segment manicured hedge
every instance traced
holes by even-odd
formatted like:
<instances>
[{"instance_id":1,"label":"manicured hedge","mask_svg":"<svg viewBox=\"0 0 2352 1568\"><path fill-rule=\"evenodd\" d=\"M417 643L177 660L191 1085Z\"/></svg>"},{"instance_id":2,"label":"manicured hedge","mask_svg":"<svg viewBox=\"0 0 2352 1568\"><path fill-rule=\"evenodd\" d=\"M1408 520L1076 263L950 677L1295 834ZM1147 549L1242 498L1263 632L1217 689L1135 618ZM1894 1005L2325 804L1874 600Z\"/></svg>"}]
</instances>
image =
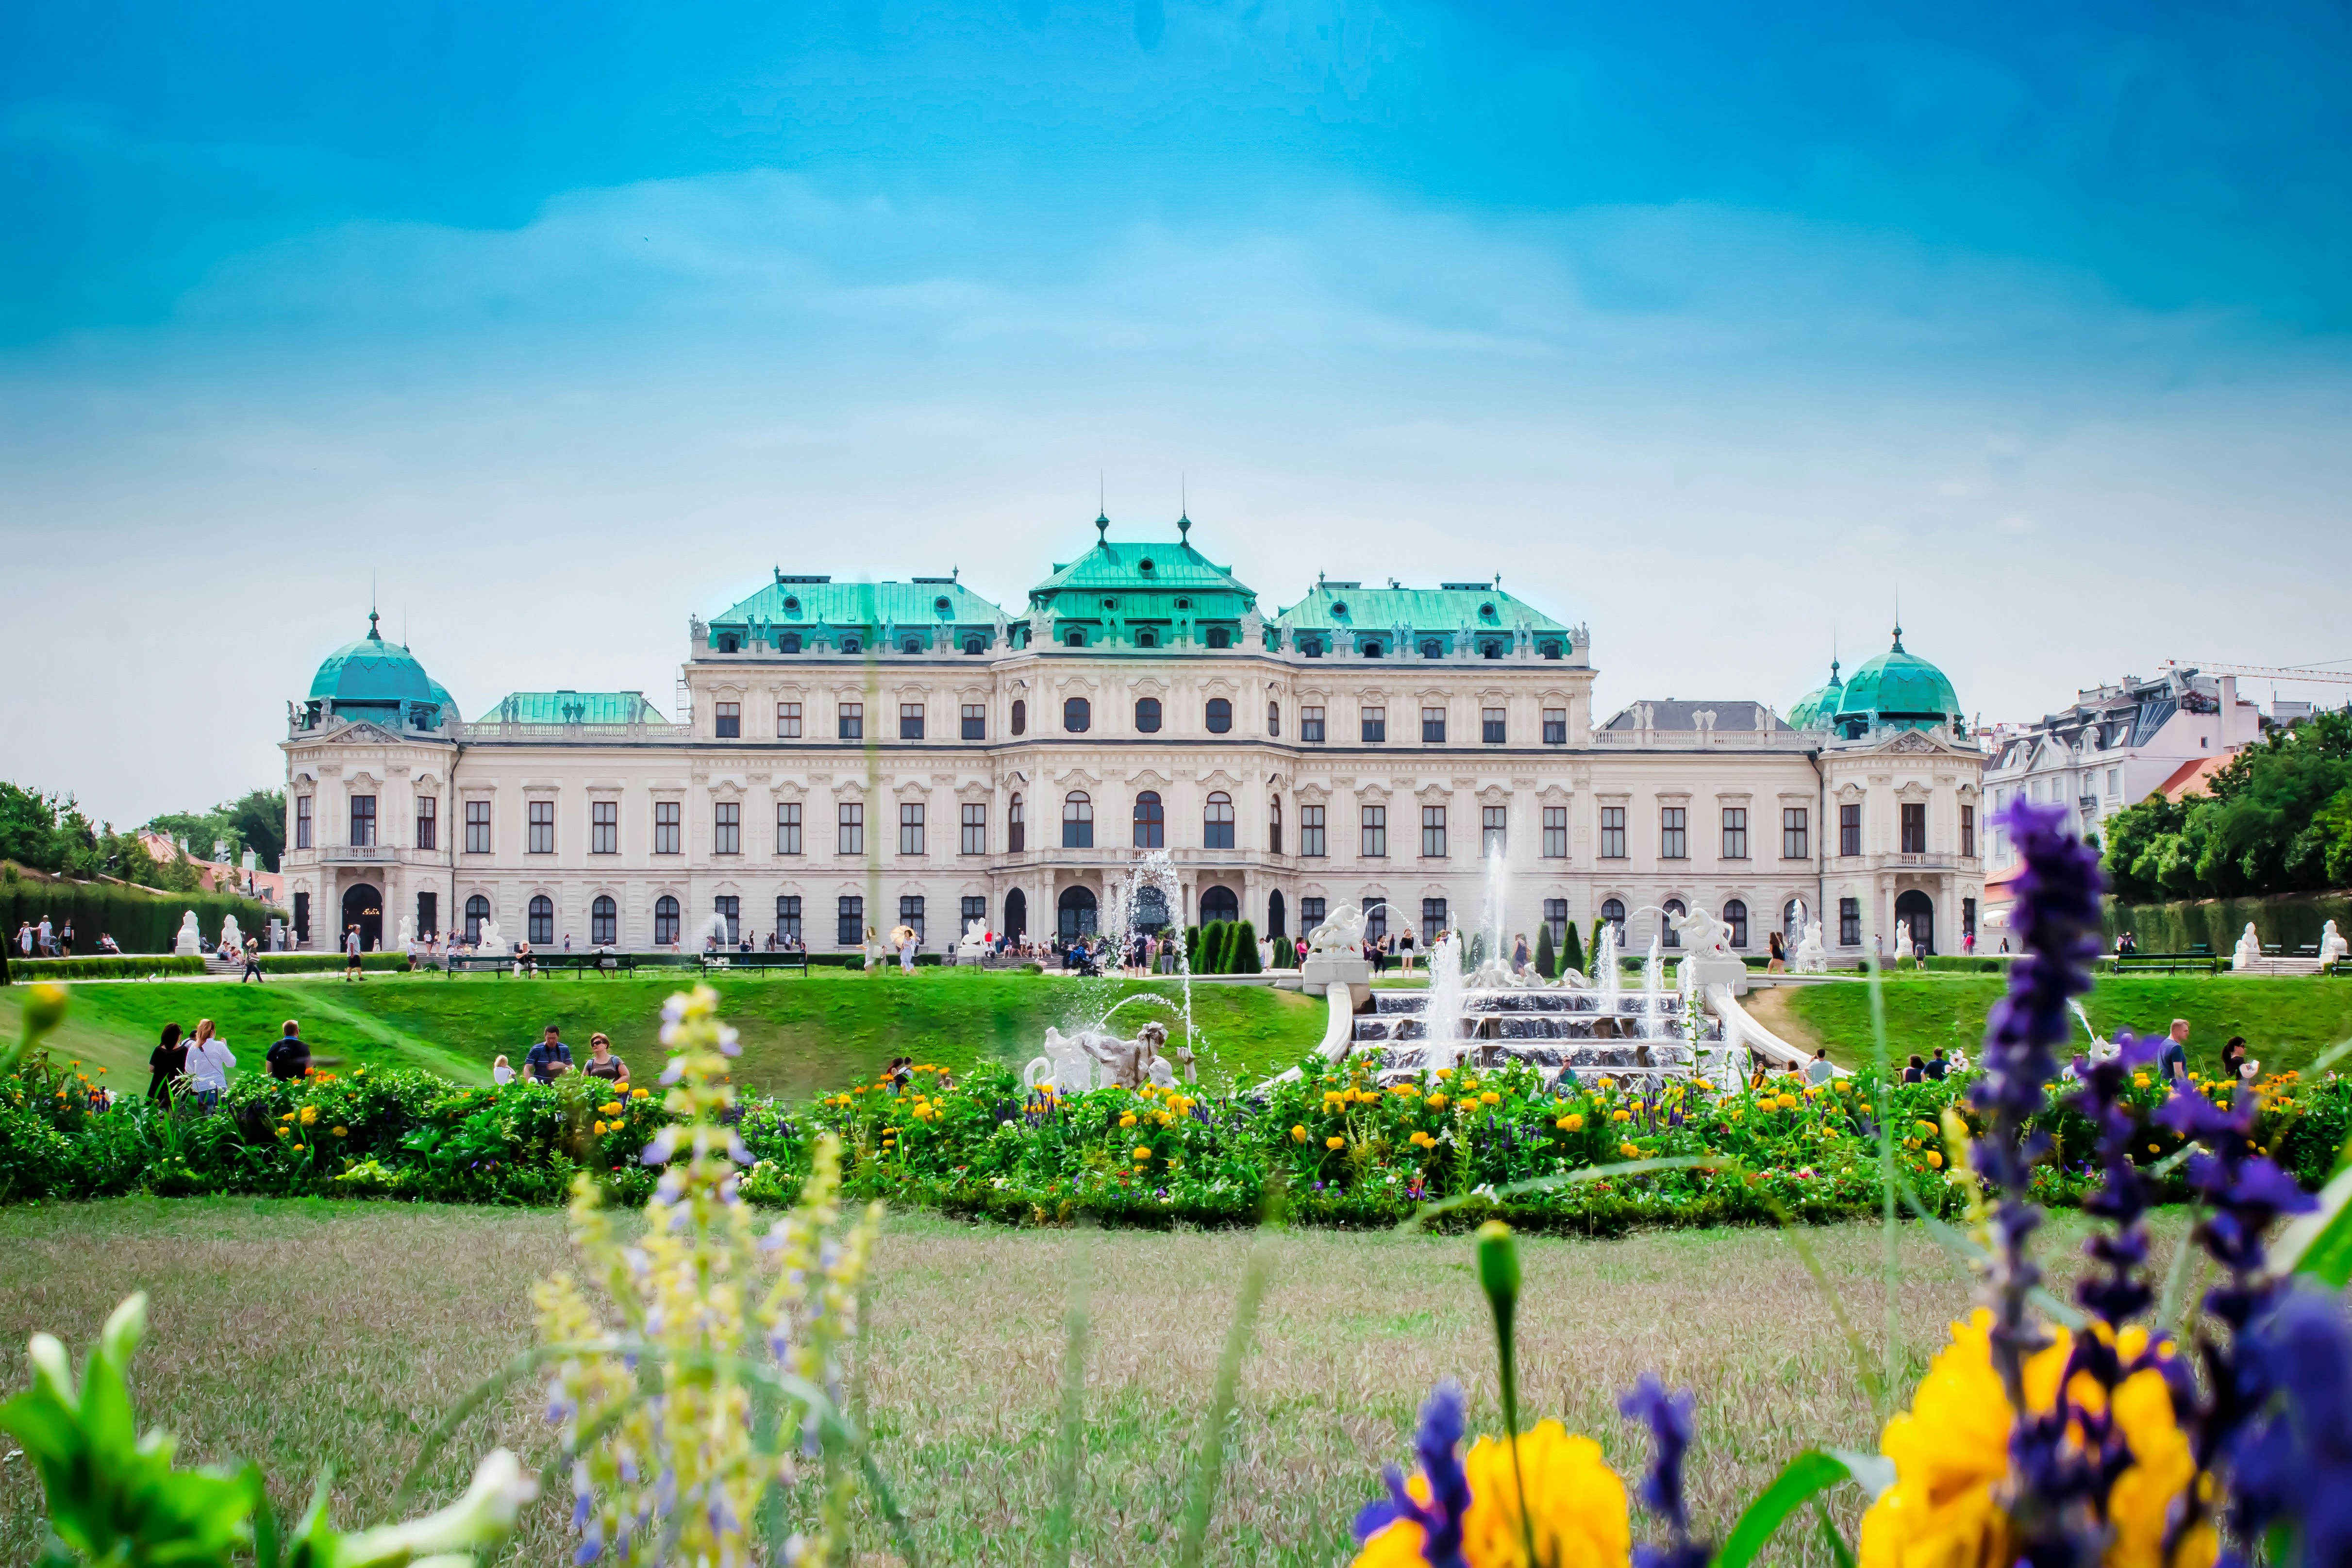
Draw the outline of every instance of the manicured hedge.
<instances>
[{"instance_id":1,"label":"manicured hedge","mask_svg":"<svg viewBox=\"0 0 2352 1568\"><path fill-rule=\"evenodd\" d=\"M216 941L225 916L234 912L244 932L266 936L272 910L255 900L216 893L150 894L115 884L39 879L22 874L16 881L0 880L0 928L4 926L13 966L17 955L13 944L19 925L28 921L37 927L45 914L58 929L69 920L75 925L77 952L94 952L102 934L111 933L126 953L171 954L184 914L194 910L205 942Z\"/></svg>"},{"instance_id":2,"label":"manicured hedge","mask_svg":"<svg viewBox=\"0 0 2352 1568\"><path fill-rule=\"evenodd\" d=\"M2225 958L2233 951L2246 923L2252 921L2263 945L2282 945L2290 954L2298 946L2318 944L2325 922L2335 920L2339 932L2352 938L2352 893L2329 892L2138 904L2106 900L2104 914L2107 947L2124 930L2135 932L2141 954L2185 952L2201 943Z\"/></svg>"},{"instance_id":3,"label":"manicured hedge","mask_svg":"<svg viewBox=\"0 0 2352 1568\"><path fill-rule=\"evenodd\" d=\"M11 960L10 976L19 983L44 980L85 980L143 978L152 975L194 975L206 973L203 956L170 954L100 956L65 960ZM260 962L265 973L299 973L344 970L347 962L341 953L263 953ZM381 952L362 955L363 972L400 972L409 967L406 953Z\"/></svg>"}]
</instances>

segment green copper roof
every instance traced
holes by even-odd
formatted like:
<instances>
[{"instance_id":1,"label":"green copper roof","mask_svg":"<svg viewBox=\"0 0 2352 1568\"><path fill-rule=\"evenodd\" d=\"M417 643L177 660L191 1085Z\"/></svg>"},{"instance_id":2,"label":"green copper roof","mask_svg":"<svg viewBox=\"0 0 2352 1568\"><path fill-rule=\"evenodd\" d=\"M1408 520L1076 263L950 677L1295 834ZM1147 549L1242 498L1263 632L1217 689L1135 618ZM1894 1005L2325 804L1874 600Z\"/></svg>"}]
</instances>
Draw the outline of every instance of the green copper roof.
<instances>
[{"instance_id":1,"label":"green copper roof","mask_svg":"<svg viewBox=\"0 0 2352 1568\"><path fill-rule=\"evenodd\" d=\"M773 582L710 619L713 635L720 628L740 629L759 622L776 628L811 629L818 626L862 627L940 626L993 626L1001 613L997 605L951 578L914 578L907 582L835 583L824 576L785 574L779 571Z\"/></svg>"},{"instance_id":2,"label":"green copper roof","mask_svg":"<svg viewBox=\"0 0 2352 1568\"><path fill-rule=\"evenodd\" d=\"M668 721L638 691L583 691L561 689L551 691L524 691L509 694L483 717L483 723L583 724L665 723Z\"/></svg>"},{"instance_id":3,"label":"green copper roof","mask_svg":"<svg viewBox=\"0 0 2352 1568\"><path fill-rule=\"evenodd\" d=\"M1836 703L1835 726L1852 732L1884 727L1923 729L1942 723L1957 727L1965 721L1953 686L1937 666L1903 649L1900 626L1895 627L1891 649L1864 664L1845 685Z\"/></svg>"},{"instance_id":4,"label":"green copper roof","mask_svg":"<svg viewBox=\"0 0 2352 1568\"><path fill-rule=\"evenodd\" d=\"M1828 729L1835 713L1843 690L1838 663L1833 658L1829 679L1824 685L1807 694L1792 706L1787 717L1790 727L1796 730Z\"/></svg>"},{"instance_id":5,"label":"green copper roof","mask_svg":"<svg viewBox=\"0 0 2352 1568\"><path fill-rule=\"evenodd\" d=\"M1232 574L1231 568L1213 563L1189 542L1190 519L1180 519L1176 539L1108 542L1107 515L1097 518L1097 543L1074 563L1055 563L1052 574L1031 591L1032 603L1049 605L1064 615L1090 615L1107 606L1076 605L1063 595L1077 594L1209 595L1214 603L1184 607L1189 610L1235 615L1255 603L1256 595ZM1121 605L1111 608L1130 613L1174 614L1177 608L1170 599L1157 601L1156 606Z\"/></svg>"},{"instance_id":6,"label":"green copper roof","mask_svg":"<svg viewBox=\"0 0 2352 1568\"><path fill-rule=\"evenodd\" d=\"M404 646L385 642L377 628L377 616L371 612L369 634L330 655L319 668L308 694L311 700L322 700L337 710L390 710L404 703L433 705L447 702L447 693L430 679L421 664Z\"/></svg>"},{"instance_id":7,"label":"green copper roof","mask_svg":"<svg viewBox=\"0 0 2352 1568\"><path fill-rule=\"evenodd\" d=\"M1448 634L1467 627L1472 631L1516 632L1523 622L1536 634L1566 634L1570 628L1498 588L1485 584L1444 584L1432 590L1395 586L1368 589L1356 582L1319 582L1302 601L1279 613L1276 624L1288 632L1351 628L1362 634L1392 633L1400 626L1417 633ZM1563 636L1562 655L1570 651Z\"/></svg>"}]
</instances>

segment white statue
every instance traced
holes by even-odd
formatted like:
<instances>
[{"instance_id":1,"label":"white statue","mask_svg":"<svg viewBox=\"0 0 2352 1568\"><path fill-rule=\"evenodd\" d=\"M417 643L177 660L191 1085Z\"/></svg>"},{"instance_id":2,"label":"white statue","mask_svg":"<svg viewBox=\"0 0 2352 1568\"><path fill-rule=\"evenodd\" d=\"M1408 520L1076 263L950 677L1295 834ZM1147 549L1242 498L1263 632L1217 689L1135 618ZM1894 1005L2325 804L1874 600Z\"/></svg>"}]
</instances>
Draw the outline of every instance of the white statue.
<instances>
[{"instance_id":1,"label":"white statue","mask_svg":"<svg viewBox=\"0 0 2352 1568\"><path fill-rule=\"evenodd\" d=\"M2352 951L2352 945L2338 932L2336 921L2331 919L2326 922L2320 938L2318 957L2324 965L2346 958Z\"/></svg>"},{"instance_id":2,"label":"white statue","mask_svg":"<svg viewBox=\"0 0 2352 1568\"><path fill-rule=\"evenodd\" d=\"M2263 956L2254 923L2249 921L2245 925L2233 952L2231 969L2242 971L2258 964Z\"/></svg>"},{"instance_id":3,"label":"white statue","mask_svg":"<svg viewBox=\"0 0 2352 1568\"><path fill-rule=\"evenodd\" d=\"M174 953L184 955L196 955L202 952L203 947L196 914L192 910L185 911L175 939Z\"/></svg>"},{"instance_id":4,"label":"white statue","mask_svg":"<svg viewBox=\"0 0 2352 1568\"><path fill-rule=\"evenodd\" d=\"M234 912L225 916L220 942L220 946L234 955L242 952L245 938Z\"/></svg>"},{"instance_id":5,"label":"white statue","mask_svg":"<svg viewBox=\"0 0 2352 1568\"><path fill-rule=\"evenodd\" d=\"M1740 962L1728 944L1729 926L1700 907L1695 907L1685 913L1669 914L1668 919L1686 953L1699 959L1719 959Z\"/></svg>"},{"instance_id":6,"label":"white statue","mask_svg":"<svg viewBox=\"0 0 2352 1568\"><path fill-rule=\"evenodd\" d=\"M1897 921L1894 957L1899 962L1912 959L1916 953L1909 923Z\"/></svg>"},{"instance_id":7,"label":"white statue","mask_svg":"<svg viewBox=\"0 0 2352 1568\"><path fill-rule=\"evenodd\" d=\"M475 944L475 951L481 954L504 954L507 951L507 944L503 942L499 922L494 919L486 919L481 922L478 937Z\"/></svg>"},{"instance_id":8,"label":"white statue","mask_svg":"<svg viewBox=\"0 0 2352 1568\"><path fill-rule=\"evenodd\" d=\"M1094 1057L1086 1047L1084 1037L1065 1037L1055 1026L1046 1026L1043 1055L1028 1062L1024 1072L1024 1086L1033 1090L1047 1085L1063 1095L1082 1094L1094 1087Z\"/></svg>"},{"instance_id":9,"label":"white statue","mask_svg":"<svg viewBox=\"0 0 2352 1568\"><path fill-rule=\"evenodd\" d=\"M1793 972L1802 973L1826 973L1828 966L1822 938L1822 925L1819 920L1807 921L1791 967Z\"/></svg>"},{"instance_id":10,"label":"white statue","mask_svg":"<svg viewBox=\"0 0 2352 1568\"><path fill-rule=\"evenodd\" d=\"M404 953L412 951L415 941L414 916L404 914L400 920L396 942L396 950ZM233 930L234 923L232 919L231 925Z\"/></svg>"},{"instance_id":11,"label":"white statue","mask_svg":"<svg viewBox=\"0 0 2352 1568\"><path fill-rule=\"evenodd\" d=\"M1313 930L1308 936L1310 956L1318 953L1355 957L1364 934L1365 920L1360 906L1352 903L1341 903L1330 912L1326 921Z\"/></svg>"}]
</instances>

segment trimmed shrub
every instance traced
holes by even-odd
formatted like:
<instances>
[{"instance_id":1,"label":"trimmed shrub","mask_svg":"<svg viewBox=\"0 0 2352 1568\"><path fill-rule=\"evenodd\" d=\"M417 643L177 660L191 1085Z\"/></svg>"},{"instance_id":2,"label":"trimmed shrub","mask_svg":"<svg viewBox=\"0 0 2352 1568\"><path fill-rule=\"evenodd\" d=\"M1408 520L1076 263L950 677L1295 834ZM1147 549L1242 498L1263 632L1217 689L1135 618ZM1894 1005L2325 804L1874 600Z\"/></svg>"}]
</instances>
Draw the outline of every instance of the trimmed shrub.
<instances>
[{"instance_id":1,"label":"trimmed shrub","mask_svg":"<svg viewBox=\"0 0 2352 1568\"><path fill-rule=\"evenodd\" d=\"M1562 973L1571 970L1580 973L1585 973L1586 963L1579 929L1572 921L1567 925L1565 948L1561 957Z\"/></svg>"},{"instance_id":2,"label":"trimmed shrub","mask_svg":"<svg viewBox=\"0 0 2352 1568\"><path fill-rule=\"evenodd\" d=\"M45 880L27 873L15 881L0 881L0 924L11 943L21 923L37 924L46 914L58 928L69 921L75 926L77 949L83 953L94 952L102 934L111 934L127 954L171 955L184 912L194 910L205 941L216 940L225 916L234 912L243 931L266 936L270 918L291 919L254 900L216 893L154 894L111 883ZM13 971L17 961L16 949L10 947Z\"/></svg>"},{"instance_id":3,"label":"trimmed shrub","mask_svg":"<svg viewBox=\"0 0 2352 1568\"><path fill-rule=\"evenodd\" d=\"M1260 961L1257 940L1253 921L1244 920L1236 924L1228 954L1230 973L1255 974L1263 973L1264 967Z\"/></svg>"},{"instance_id":4,"label":"trimmed shrub","mask_svg":"<svg viewBox=\"0 0 2352 1568\"><path fill-rule=\"evenodd\" d=\"M1539 925L1534 962L1537 973L1548 981L1558 977L1557 956L1552 941L1549 924L1548 921Z\"/></svg>"}]
</instances>

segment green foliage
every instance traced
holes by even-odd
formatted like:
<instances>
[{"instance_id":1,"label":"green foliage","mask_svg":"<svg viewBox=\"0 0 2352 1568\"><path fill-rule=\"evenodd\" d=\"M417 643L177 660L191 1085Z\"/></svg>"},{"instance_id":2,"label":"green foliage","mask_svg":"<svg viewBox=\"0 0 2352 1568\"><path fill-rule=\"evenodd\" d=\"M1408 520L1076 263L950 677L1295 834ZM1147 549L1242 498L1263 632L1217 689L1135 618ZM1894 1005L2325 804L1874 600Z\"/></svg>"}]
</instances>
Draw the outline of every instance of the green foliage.
<instances>
[{"instance_id":1,"label":"green foliage","mask_svg":"<svg viewBox=\"0 0 2352 1568\"><path fill-rule=\"evenodd\" d=\"M1232 922L1217 921L1202 926L1202 954L1197 972L1209 974L1223 974L1231 972L1230 949L1234 927Z\"/></svg>"},{"instance_id":2,"label":"green foliage","mask_svg":"<svg viewBox=\"0 0 2352 1568\"><path fill-rule=\"evenodd\" d=\"M1601 950L1601 937L1603 921L1597 918L1591 921L1586 941L1584 967L1591 977L1598 979L1597 966Z\"/></svg>"},{"instance_id":3,"label":"green foliage","mask_svg":"<svg viewBox=\"0 0 2352 1568\"><path fill-rule=\"evenodd\" d=\"M1255 974L1263 973L1264 967L1260 961L1257 937L1253 921L1244 920L1235 925L1229 955L1230 973Z\"/></svg>"},{"instance_id":4,"label":"green foliage","mask_svg":"<svg viewBox=\"0 0 2352 1568\"><path fill-rule=\"evenodd\" d=\"M1202 963L1202 931L1199 925L1185 927L1184 939L1187 969L1195 973L1203 973Z\"/></svg>"},{"instance_id":5,"label":"green foliage","mask_svg":"<svg viewBox=\"0 0 2352 1568\"><path fill-rule=\"evenodd\" d=\"M247 847L255 850L263 868L277 871L283 846L286 801L283 790L255 790L236 800L224 802L203 813L163 813L146 823L147 829L185 841L192 854L209 860L216 842L227 844L229 863L236 864Z\"/></svg>"},{"instance_id":6,"label":"green foliage","mask_svg":"<svg viewBox=\"0 0 2352 1568\"><path fill-rule=\"evenodd\" d=\"M1579 929L1571 921L1566 927L1566 943L1561 958L1561 972L1573 971L1582 973L1586 966L1584 950L1580 941Z\"/></svg>"},{"instance_id":7,"label":"green foliage","mask_svg":"<svg viewBox=\"0 0 2352 1568\"><path fill-rule=\"evenodd\" d=\"M1553 945L1549 921L1546 921L1539 925L1534 962L1538 973L1547 980L1558 979L1558 956Z\"/></svg>"},{"instance_id":8,"label":"green foliage","mask_svg":"<svg viewBox=\"0 0 2352 1568\"><path fill-rule=\"evenodd\" d=\"M37 923L45 914L59 928L68 920L75 925L77 954L95 953L101 935L111 933L127 954L171 952L184 911L194 910L207 942L218 935L223 917L234 912L245 932L266 934L272 911L257 900L224 893L190 892L165 896L104 882L44 881L28 877L0 884L0 922L11 940L21 922Z\"/></svg>"},{"instance_id":9,"label":"green foliage","mask_svg":"<svg viewBox=\"0 0 2352 1568\"><path fill-rule=\"evenodd\" d=\"M2111 818L2104 863L2111 889L2122 900L2134 901L2259 895L2352 885L2352 711L2326 712L2291 729L2274 730L2212 775L2209 794L2174 804L2154 795Z\"/></svg>"}]
</instances>

